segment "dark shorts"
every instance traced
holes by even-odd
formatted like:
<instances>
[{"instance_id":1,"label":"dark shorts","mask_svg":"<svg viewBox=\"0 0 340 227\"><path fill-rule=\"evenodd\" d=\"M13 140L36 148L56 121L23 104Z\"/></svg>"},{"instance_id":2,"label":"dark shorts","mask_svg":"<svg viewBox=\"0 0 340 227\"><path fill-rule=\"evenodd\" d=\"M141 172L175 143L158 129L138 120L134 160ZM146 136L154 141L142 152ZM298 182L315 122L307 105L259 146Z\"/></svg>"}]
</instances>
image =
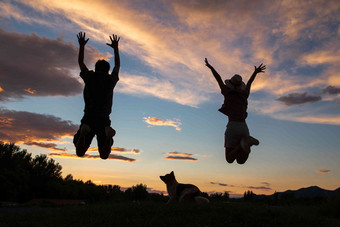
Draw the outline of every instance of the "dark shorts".
<instances>
[{"instance_id":1,"label":"dark shorts","mask_svg":"<svg viewBox=\"0 0 340 227\"><path fill-rule=\"evenodd\" d=\"M224 146L229 148L233 148L239 144L241 139L250 135L249 132L249 130L247 124L244 122L229 121L225 132L225 144Z\"/></svg>"},{"instance_id":2,"label":"dark shorts","mask_svg":"<svg viewBox=\"0 0 340 227\"><path fill-rule=\"evenodd\" d=\"M81 121L81 124L77 132L74 136L73 141L74 145L76 146L78 140L80 135L80 130L83 124L88 124L91 130L86 136L85 139L85 144L87 148L90 146L94 136L96 135L97 139L97 143L100 151L102 149L100 148L104 145L105 139L106 141L105 127L110 126L111 122L109 118L109 116L99 117L84 115L84 116Z\"/></svg>"}]
</instances>

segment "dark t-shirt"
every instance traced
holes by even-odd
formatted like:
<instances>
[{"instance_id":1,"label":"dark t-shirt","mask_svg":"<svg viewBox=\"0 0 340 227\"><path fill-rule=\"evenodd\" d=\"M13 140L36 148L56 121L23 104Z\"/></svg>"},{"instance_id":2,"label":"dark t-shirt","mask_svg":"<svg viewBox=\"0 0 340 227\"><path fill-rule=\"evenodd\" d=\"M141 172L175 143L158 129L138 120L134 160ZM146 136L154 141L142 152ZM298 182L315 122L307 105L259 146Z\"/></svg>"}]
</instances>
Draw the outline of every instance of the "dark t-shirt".
<instances>
[{"instance_id":1,"label":"dark t-shirt","mask_svg":"<svg viewBox=\"0 0 340 227\"><path fill-rule=\"evenodd\" d=\"M230 122L231 121L239 121L244 122L247 117L247 111L249 92L247 89L241 90L235 90L230 88L225 85L221 91L221 92L224 97L224 103L222 108L224 113L228 116Z\"/></svg>"},{"instance_id":2,"label":"dark t-shirt","mask_svg":"<svg viewBox=\"0 0 340 227\"><path fill-rule=\"evenodd\" d=\"M107 116L111 113L112 105L113 94L113 90L118 80L118 74L113 71L112 75L105 73L90 71L87 69L81 71L80 76L84 81L85 85L83 95L85 103L85 108L84 110L85 114L95 116Z\"/></svg>"}]
</instances>

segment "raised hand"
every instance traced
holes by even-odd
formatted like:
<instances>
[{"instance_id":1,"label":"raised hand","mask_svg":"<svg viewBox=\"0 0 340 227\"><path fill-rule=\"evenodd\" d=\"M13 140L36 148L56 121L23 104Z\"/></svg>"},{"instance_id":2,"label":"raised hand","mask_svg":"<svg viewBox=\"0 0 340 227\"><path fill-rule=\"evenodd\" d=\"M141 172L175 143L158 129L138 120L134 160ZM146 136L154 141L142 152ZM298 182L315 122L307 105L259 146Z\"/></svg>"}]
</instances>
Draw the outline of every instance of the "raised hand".
<instances>
[{"instance_id":1,"label":"raised hand","mask_svg":"<svg viewBox=\"0 0 340 227\"><path fill-rule=\"evenodd\" d=\"M211 68L212 67L209 63L206 57L205 59L205 63L207 67Z\"/></svg>"},{"instance_id":2,"label":"raised hand","mask_svg":"<svg viewBox=\"0 0 340 227\"><path fill-rule=\"evenodd\" d=\"M264 71L266 68L265 64L264 66L262 62L259 66L259 67L254 66L255 68L254 72L257 73L264 73Z\"/></svg>"},{"instance_id":3,"label":"raised hand","mask_svg":"<svg viewBox=\"0 0 340 227\"><path fill-rule=\"evenodd\" d=\"M79 32L77 35L78 41L80 46L85 46L89 39L85 39L85 32Z\"/></svg>"},{"instance_id":4,"label":"raised hand","mask_svg":"<svg viewBox=\"0 0 340 227\"><path fill-rule=\"evenodd\" d=\"M114 49L118 48L118 43L120 39L120 37L117 37L119 36L113 34L112 37L110 36L111 43L106 43L106 44Z\"/></svg>"}]
</instances>

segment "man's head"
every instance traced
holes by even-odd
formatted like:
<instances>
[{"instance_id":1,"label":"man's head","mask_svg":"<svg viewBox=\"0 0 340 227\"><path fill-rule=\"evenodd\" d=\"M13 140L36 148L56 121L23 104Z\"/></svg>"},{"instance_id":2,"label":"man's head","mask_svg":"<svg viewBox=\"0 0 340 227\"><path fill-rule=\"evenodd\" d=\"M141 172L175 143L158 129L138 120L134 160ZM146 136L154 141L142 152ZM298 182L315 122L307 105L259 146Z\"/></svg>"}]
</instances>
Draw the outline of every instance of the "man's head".
<instances>
[{"instance_id":1,"label":"man's head","mask_svg":"<svg viewBox=\"0 0 340 227\"><path fill-rule=\"evenodd\" d=\"M101 72L108 73L110 69L110 64L106 61L102 59L103 60L98 60L95 65L95 71L97 72Z\"/></svg>"}]
</instances>

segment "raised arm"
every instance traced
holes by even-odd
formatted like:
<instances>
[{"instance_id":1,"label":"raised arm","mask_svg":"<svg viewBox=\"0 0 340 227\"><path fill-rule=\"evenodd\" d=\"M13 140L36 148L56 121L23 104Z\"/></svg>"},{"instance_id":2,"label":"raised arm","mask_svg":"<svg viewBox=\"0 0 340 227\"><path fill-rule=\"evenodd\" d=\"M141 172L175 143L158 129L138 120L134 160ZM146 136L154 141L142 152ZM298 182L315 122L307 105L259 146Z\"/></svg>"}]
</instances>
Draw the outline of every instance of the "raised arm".
<instances>
[{"instance_id":1,"label":"raised arm","mask_svg":"<svg viewBox=\"0 0 340 227\"><path fill-rule=\"evenodd\" d=\"M86 69L87 69L86 65L84 63L84 50L85 46L89 39L85 39L85 33L81 32L77 34L77 36L79 44L79 48L78 63L81 71L85 70Z\"/></svg>"},{"instance_id":2,"label":"raised arm","mask_svg":"<svg viewBox=\"0 0 340 227\"><path fill-rule=\"evenodd\" d=\"M119 54L118 43L120 39L120 37L116 37L118 36L113 34L112 37L110 36L111 43L108 43L106 44L114 49L115 63L115 65L112 71L111 75L116 75L117 77L117 81L119 80L118 73L119 73L120 65L120 59Z\"/></svg>"},{"instance_id":3,"label":"raised arm","mask_svg":"<svg viewBox=\"0 0 340 227\"><path fill-rule=\"evenodd\" d=\"M224 85L224 84L221 77L217 72L209 63L207 59L208 58L205 58L205 62L207 67L210 68L211 72L212 70L212 73L217 81L221 90L223 89Z\"/></svg>"},{"instance_id":4,"label":"raised arm","mask_svg":"<svg viewBox=\"0 0 340 227\"><path fill-rule=\"evenodd\" d=\"M259 65L259 67L254 66L255 68L255 69L252 75L248 81L246 87L246 89L250 92L251 85L255 78L258 73L264 73L264 71L266 68L266 67L263 63Z\"/></svg>"}]
</instances>

